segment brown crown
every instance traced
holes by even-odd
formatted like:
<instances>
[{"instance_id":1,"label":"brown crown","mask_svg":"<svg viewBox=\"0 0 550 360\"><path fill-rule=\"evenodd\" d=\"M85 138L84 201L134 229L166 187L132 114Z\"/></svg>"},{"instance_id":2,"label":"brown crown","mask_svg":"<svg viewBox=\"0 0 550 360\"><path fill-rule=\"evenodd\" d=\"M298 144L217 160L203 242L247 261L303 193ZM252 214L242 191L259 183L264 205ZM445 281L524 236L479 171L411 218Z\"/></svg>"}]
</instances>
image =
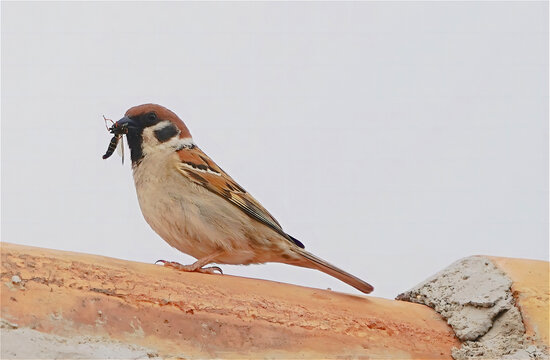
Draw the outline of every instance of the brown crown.
<instances>
[{"instance_id":1,"label":"brown crown","mask_svg":"<svg viewBox=\"0 0 550 360\"><path fill-rule=\"evenodd\" d=\"M180 131L180 137L185 138L192 137L188 129L184 123L175 113L168 109L160 105L156 104L143 104L141 105L135 106L127 110L125 116L132 117L141 115L150 112L155 112L157 116L160 120L168 120L172 122Z\"/></svg>"}]
</instances>

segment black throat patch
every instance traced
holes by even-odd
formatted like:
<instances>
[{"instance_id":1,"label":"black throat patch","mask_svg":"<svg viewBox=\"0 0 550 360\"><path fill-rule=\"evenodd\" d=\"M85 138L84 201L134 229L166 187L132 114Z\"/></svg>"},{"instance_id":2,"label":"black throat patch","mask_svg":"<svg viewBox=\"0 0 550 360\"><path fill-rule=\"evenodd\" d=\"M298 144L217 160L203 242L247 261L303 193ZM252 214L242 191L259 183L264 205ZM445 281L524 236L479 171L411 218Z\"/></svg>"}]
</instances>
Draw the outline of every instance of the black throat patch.
<instances>
[{"instance_id":1,"label":"black throat patch","mask_svg":"<svg viewBox=\"0 0 550 360\"><path fill-rule=\"evenodd\" d=\"M143 134L143 129L130 128L126 136L129 147L131 151L131 159L134 166L140 162L143 157L142 146L143 137L142 132Z\"/></svg>"}]
</instances>

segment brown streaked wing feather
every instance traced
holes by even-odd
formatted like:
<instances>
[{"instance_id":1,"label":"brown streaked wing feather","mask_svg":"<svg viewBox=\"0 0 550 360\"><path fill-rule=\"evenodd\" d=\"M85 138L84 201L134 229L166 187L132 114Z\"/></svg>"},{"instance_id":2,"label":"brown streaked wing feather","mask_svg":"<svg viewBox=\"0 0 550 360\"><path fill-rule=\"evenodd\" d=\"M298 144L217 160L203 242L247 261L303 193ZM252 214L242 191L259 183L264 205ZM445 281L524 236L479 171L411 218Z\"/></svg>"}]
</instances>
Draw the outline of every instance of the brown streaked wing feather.
<instances>
[{"instance_id":1,"label":"brown streaked wing feather","mask_svg":"<svg viewBox=\"0 0 550 360\"><path fill-rule=\"evenodd\" d=\"M255 199L196 146L190 149L185 148L177 152L181 161L178 165L177 168L182 174L197 184L222 197L236 206L254 219L270 227L290 241L295 244L283 230L275 218Z\"/></svg>"}]
</instances>

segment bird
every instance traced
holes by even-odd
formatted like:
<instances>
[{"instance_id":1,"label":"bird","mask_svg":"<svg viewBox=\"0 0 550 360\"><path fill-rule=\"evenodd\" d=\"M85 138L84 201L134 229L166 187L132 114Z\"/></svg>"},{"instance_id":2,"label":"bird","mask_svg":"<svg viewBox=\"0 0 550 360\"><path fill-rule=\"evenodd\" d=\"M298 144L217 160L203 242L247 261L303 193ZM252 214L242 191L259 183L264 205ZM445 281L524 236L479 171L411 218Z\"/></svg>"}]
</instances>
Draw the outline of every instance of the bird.
<instances>
[{"instance_id":1,"label":"bird","mask_svg":"<svg viewBox=\"0 0 550 360\"><path fill-rule=\"evenodd\" d=\"M318 270L338 279L364 293L372 293L373 287L368 283L305 250L303 243L285 232L279 223L259 202L224 171L196 145L187 126L174 112L158 104L143 104L129 108L120 120L113 124L110 130L114 135L105 158L109 157L119 139L124 135L129 146L134 182L138 200L144 219L157 234L174 248L197 259L193 264L185 265L170 261L158 260L165 266L184 271L206 273L223 273L220 267L208 264L238 264L243 265L276 262Z\"/></svg>"}]
</instances>

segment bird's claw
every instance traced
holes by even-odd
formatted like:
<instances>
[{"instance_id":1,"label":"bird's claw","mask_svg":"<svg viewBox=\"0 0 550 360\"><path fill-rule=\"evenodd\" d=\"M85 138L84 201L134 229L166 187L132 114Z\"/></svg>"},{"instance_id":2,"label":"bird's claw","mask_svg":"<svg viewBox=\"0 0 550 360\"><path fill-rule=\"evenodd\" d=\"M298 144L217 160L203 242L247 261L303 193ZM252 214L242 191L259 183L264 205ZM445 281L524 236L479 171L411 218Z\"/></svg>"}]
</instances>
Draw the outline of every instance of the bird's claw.
<instances>
[{"instance_id":1,"label":"bird's claw","mask_svg":"<svg viewBox=\"0 0 550 360\"><path fill-rule=\"evenodd\" d=\"M210 274L215 274L215 272L219 272L219 274L223 275L223 272L221 268L217 266L213 266L211 267L201 268L197 271Z\"/></svg>"},{"instance_id":2,"label":"bird's claw","mask_svg":"<svg viewBox=\"0 0 550 360\"><path fill-rule=\"evenodd\" d=\"M163 260L157 260L154 264L161 263L165 266L173 268L177 270L188 272L196 272L208 274L214 274L218 272L223 275L223 272L221 268L217 266L207 267L198 267L193 265L195 264L189 265L183 265L179 263Z\"/></svg>"}]
</instances>

